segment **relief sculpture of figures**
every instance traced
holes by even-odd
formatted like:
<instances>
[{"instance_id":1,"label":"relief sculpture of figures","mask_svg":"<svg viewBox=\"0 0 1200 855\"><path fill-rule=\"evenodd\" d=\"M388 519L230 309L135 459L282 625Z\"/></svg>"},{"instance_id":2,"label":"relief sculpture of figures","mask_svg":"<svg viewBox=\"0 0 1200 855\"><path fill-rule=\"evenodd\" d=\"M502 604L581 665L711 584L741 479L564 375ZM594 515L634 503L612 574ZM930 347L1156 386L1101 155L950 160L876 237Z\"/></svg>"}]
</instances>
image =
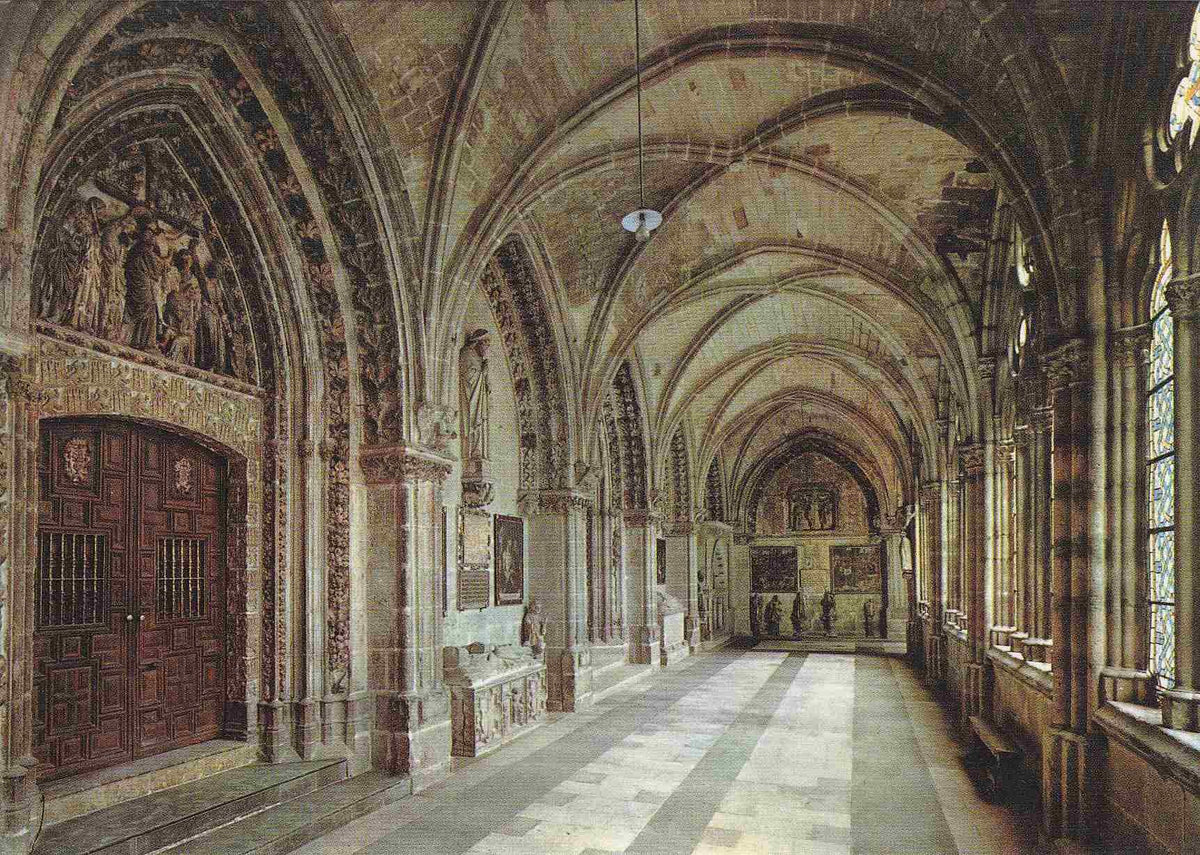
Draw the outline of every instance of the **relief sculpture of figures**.
<instances>
[{"instance_id":1,"label":"relief sculpture of figures","mask_svg":"<svg viewBox=\"0 0 1200 855\"><path fill-rule=\"evenodd\" d=\"M234 275L227 261L214 257L214 249L224 249L212 221L205 216L203 229L177 216L151 209L149 202L91 195L71 200L55 227L48 229L41 246L41 272L35 308L44 321L112 342L163 356L184 364L245 380L250 379L245 335L231 323L224 283Z\"/></svg>"},{"instance_id":2,"label":"relief sculpture of figures","mask_svg":"<svg viewBox=\"0 0 1200 855\"><path fill-rule=\"evenodd\" d=\"M462 446L465 458L471 460L488 460L490 452L489 425L490 390L488 376L488 352L491 340L487 330L480 328L470 334L460 352L461 409L463 426Z\"/></svg>"}]
</instances>

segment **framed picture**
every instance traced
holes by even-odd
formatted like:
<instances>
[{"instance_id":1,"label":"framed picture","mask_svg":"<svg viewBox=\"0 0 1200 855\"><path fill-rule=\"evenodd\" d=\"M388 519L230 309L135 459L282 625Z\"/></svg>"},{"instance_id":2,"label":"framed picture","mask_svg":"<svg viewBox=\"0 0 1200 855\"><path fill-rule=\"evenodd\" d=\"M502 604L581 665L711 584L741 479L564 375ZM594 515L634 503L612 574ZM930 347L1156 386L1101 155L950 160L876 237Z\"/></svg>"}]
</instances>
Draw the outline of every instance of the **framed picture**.
<instances>
[{"instance_id":1,"label":"framed picture","mask_svg":"<svg viewBox=\"0 0 1200 855\"><path fill-rule=\"evenodd\" d=\"M657 538L656 543L656 585L665 585L667 581L666 547L667 541L663 538Z\"/></svg>"},{"instance_id":2,"label":"framed picture","mask_svg":"<svg viewBox=\"0 0 1200 855\"><path fill-rule=\"evenodd\" d=\"M882 589L882 546L877 544L868 546L830 546L830 558L833 593L880 593Z\"/></svg>"},{"instance_id":3,"label":"framed picture","mask_svg":"<svg viewBox=\"0 0 1200 855\"><path fill-rule=\"evenodd\" d=\"M794 593L800 590L800 584L797 549L793 546L750 546L751 593Z\"/></svg>"},{"instance_id":4,"label":"framed picture","mask_svg":"<svg viewBox=\"0 0 1200 855\"><path fill-rule=\"evenodd\" d=\"M494 518L495 592L495 605L520 604L524 599L524 527L522 518L497 514Z\"/></svg>"}]
</instances>

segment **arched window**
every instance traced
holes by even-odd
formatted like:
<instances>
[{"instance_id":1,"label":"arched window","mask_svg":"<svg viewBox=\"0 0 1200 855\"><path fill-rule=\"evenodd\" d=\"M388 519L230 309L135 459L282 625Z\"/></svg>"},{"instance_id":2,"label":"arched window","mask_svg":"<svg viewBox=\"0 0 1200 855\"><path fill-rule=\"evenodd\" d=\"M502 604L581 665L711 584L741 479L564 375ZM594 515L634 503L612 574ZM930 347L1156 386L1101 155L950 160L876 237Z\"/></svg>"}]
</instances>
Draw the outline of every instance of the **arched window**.
<instances>
[{"instance_id":1,"label":"arched window","mask_svg":"<svg viewBox=\"0 0 1200 855\"><path fill-rule=\"evenodd\" d=\"M1175 681L1175 552L1174 507L1175 501L1173 320L1164 295L1173 273L1170 232L1164 221L1160 243L1160 266L1152 291L1150 307L1152 333L1147 386L1148 544L1150 656L1149 668L1158 675L1160 687L1171 688Z\"/></svg>"}]
</instances>

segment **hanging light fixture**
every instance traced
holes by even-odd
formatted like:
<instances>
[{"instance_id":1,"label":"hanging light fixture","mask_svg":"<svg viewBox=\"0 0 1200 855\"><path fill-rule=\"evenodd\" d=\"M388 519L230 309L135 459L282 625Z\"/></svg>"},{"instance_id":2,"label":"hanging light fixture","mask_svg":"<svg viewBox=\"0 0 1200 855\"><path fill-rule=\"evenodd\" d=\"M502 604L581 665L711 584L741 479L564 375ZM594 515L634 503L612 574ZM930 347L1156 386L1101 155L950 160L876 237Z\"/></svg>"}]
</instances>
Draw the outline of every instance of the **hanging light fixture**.
<instances>
[{"instance_id":1,"label":"hanging light fixture","mask_svg":"<svg viewBox=\"0 0 1200 855\"><path fill-rule=\"evenodd\" d=\"M638 242L644 242L649 239L651 232L662 223L662 214L658 211L646 207L644 196L644 166L642 120L642 94L640 60L640 27L639 0L634 0L635 14L635 57L637 104L638 148L639 208L622 218L622 225L625 230L633 232Z\"/></svg>"}]
</instances>

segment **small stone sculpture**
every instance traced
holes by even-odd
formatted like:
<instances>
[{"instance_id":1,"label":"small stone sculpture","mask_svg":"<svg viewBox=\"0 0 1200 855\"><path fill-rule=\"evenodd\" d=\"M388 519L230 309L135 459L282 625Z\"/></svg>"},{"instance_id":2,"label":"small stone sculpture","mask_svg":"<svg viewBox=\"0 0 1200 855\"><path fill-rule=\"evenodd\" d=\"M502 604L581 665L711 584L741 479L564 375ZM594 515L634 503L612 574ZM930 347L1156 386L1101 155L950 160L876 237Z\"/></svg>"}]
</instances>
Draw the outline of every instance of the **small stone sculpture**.
<instances>
[{"instance_id":1,"label":"small stone sculpture","mask_svg":"<svg viewBox=\"0 0 1200 855\"><path fill-rule=\"evenodd\" d=\"M874 634L875 615L872 601L868 599L864 601L862 606L864 629L867 637L872 637Z\"/></svg>"},{"instance_id":2,"label":"small stone sculpture","mask_svg":"<svg viewBox=\"0 0 1200 855\"><path fill-rule=\"evenodd\" d=\"M540 604L536 598L531 598L523 619L521 635L521 644L530 647L535 658L541 656L544 648L545 632L545 620L542 614Z\"/></svg>"},{"instance_id":3,"label":"small stone sculpture","mask_svg":"<svg viewBox=\"0 0 1200 855\"><path fill-rule=\"evenodd\" d=\"M794 638L799 638L802 634L806 617L804 606L803 594L798 592L794 598L791 613L791 621Z\"/></svg>"},{"instance_id":4,"label":"small stone sculpture","mask_svg":"<svg viewBox=\"0 0 1200 855\"><path fill-rule=\"evenodd\" d=\"M821 620L827 635L832 634L833 621L836 609L836 603L835 599L830 591L826 590L822 598L821 603L822 614Z\"/></svg>"},{"instance_id":5,"label":"small stone sculpture","mask_svg":"<svg viewBox=\"0 0 1200 855\"><path fill-rule=\"evenodd\" d=\"M779 636L782 617L782 606L780 601L778 595L773 595L766 607L765 616L767 635L772 636Z\"/></svg>"}]
</instances>

